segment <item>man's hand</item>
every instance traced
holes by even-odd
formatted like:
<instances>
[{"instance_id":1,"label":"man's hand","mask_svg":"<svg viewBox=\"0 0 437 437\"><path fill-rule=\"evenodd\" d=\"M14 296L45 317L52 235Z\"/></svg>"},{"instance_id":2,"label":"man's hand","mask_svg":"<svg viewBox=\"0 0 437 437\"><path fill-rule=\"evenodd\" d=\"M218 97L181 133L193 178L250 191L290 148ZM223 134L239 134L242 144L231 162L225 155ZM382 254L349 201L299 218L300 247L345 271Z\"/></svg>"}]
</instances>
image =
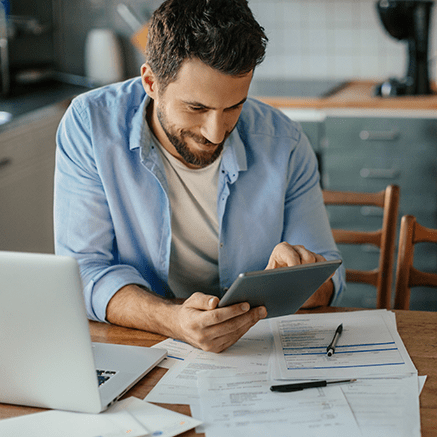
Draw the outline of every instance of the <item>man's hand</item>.
<instances>
[{"instance_id":1,"label":"man's hand","mask_svg":"<svg viewBox=\"0 0 437 437\"><path fill-rule=\"evenodd\" d=\"M280 267L293 266L302 264L315 263L327 260L321 255L307 250L304 246L298 245L293 245L293 246L286 242L282 242L274 247L266 269L274 269ZM311 308L329 305L333 294L334 286L330 277L303 305L302 308Z\"/></svg>"},{"instance_id":2,"label":"man's hand","mask_svg":"<svg viewBox=\"0 0 437 437\"><path fill-rule=\"evenodd\" d=\"M323 261L327 260L321 255L312 252L306 249L304 246L298 245L293 246L286 242L283 242L276 245L269 259L266 269L274 269L280 267L293 266L303 264L313 263Z\"/></svg>"},{"instance_id":3,"label":"man's hand","mask_svg":"<svg viewBox=\"0 0 437 437\"><path fill-rule=\"evenodd\" d=\"M220 352L231 346L255 324L267 315L265 307L250 308L247 302L221 308L217 308L219 300L216 296L210 296L200 293L195 293L182 304L178 310L178 320L180 327L179 333L181 338L194 346L206 351Z\"/></svg>"},{"instance_id":4,"label":"man's hand","mask_svg":"<svg viewBox=\"0 0 437 437\"><path fill-rule=\"evenodd\" d=\"M248 303L242 303L217 309L219 298L196 292L185 301L164 299L135 285L128 285L119 290L112 298L107 307L106 317L109 322L115 324L161 334L172 338L181 340L205 351L220 352L231 346L255 324L267 315L265 307L250 308Z\"/></svg>"}]
</instances>

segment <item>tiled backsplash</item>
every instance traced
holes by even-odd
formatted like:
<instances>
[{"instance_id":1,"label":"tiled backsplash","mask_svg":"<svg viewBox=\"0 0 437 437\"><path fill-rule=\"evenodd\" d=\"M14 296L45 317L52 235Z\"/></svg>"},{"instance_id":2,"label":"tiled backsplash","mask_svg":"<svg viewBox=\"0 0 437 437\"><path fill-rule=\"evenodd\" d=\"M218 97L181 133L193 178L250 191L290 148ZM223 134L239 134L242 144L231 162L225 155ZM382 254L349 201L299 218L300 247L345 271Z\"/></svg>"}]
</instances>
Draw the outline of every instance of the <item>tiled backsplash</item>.
<instances>
[{"instance_id":1,"label":"tiled backsplash","mask_svg":"<svg viewBox=\"0 0 437 437\"><path fill-rule=\"evenodd\" d=\"M406 44L395 39L386 32L377 14L375 0L248 0L251 8L259 22L264 27L269 38L269 44L266 59L257 72L257 77L272 78L295 77L348 79L352 78L375 79L384 79L392 76L403 77L406 71ZM434 6L431 22L430 49L431 64L430 73L434 80L437 76L435 67L437 51L437 6Z\"/></svg>"},{"instance_id":2,"label":"tiled backsplash","mask_svg":"<svg viewBox=\"0 0 437 437\"><path fill-rule=\"evenodd\" d=\"M264 27L269 38L269 42L266 59L256 72L258 78L297 78L350 79L354 78L373 79L385 79L392 76L403 77L406 71L406 44L396 40L385 31L376 12L375 0L249 0L249 4L259 22ZM94 27L110 27L115 31L122 41L126 64L125 69L128 77L137 75L142 62L142 55L132 47L128 39L132 33L117 12L117 5L121 2L125 2L142 18L149 16L152 11L161 4L162 0L80 0L79 2L67 0L52 0L58 5L59 29L60 34L58 50L59 65L61 70L75 74L84 74L83 48L87 32ZM437 59L437 6L434 6L431 25L432 31L430 36L431 78L437 79L436 65Z\"/></svg>"}]
</instances>

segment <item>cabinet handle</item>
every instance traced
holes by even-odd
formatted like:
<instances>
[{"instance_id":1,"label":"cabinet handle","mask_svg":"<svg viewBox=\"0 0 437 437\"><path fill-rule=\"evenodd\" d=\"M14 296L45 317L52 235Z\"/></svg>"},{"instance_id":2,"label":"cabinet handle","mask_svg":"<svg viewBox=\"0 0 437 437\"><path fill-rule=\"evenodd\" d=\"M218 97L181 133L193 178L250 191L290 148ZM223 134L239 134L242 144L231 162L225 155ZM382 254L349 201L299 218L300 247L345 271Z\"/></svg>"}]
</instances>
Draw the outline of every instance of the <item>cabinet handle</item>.
<instances>
[{"instance_id":1,"label":"cabinet handle","mask_svg":"<svg viewBox=\"0 0 437 437\"><path fill-rule=\"evenodd\" d=\"M385 131L374 131L362 130L359 134L360 139L364 141L392 141L398 138L400 134L399 131L395 130Z\"/></svg>"},{"instance_id":2,"label":"cabinet handle","mask_svg":"<svg viewBox=\"0 0 437 437\"><path fill-rule=\"evenodd\" d=\"M12 160L13 159L5 157L7 158L0 158L0 170L1 170L6 167L12 164Z\"/></svg>"},{"instance_id":3,"label":"cabinet handle","mask_svg":"<svg viewBox=\"0 0 437 437\"><path fill-rule=\"evenodd\" d=\"M376 169L362 168L360 171L360 176L365 179L395 179L399 177L400 175L400 171L396 169Z\"/></svg>"}]
</instances>

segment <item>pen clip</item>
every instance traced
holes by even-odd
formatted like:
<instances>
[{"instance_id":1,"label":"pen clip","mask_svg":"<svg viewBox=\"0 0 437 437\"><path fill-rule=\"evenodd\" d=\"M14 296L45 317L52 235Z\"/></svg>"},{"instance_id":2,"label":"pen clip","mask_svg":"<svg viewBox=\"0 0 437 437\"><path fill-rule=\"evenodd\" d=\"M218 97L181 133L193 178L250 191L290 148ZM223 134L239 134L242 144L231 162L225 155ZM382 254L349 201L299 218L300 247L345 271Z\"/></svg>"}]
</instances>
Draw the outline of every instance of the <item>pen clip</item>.
<instances>
[{"instance_id":1,"label":"pen clip","mask_svg":"<svg viewBox=\"0 0 437 437\"><path fill-rule=\"evenodd\" d=\"M340 336L343 330L343 324L340 324L337 328L334 334L334 336L330 344L328 345L327 350L327 356L330 357L335 353L335 349L338 339Z\"/></svg>"}]
</instances>

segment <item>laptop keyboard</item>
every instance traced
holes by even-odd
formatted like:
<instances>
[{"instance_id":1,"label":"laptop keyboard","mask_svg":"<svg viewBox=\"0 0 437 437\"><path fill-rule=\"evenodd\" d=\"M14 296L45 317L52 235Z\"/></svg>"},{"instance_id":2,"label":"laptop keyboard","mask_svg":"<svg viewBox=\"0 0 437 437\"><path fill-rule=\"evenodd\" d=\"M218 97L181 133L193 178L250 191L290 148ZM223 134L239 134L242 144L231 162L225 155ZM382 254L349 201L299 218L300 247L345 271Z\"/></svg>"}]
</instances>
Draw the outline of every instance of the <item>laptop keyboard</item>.
<instances>
[{"instance_id":1,"label":"laptop keyboard","mask_svg":"<svg viewBox=\"0 0 437 437\"><path fill-rule=\"evenodd\" d=\"M111 378L117 373L116 371L104 370L97 369L96 372L97 372L98 384L99 387L106 382Z\"/></svg>"}]
</instances>

